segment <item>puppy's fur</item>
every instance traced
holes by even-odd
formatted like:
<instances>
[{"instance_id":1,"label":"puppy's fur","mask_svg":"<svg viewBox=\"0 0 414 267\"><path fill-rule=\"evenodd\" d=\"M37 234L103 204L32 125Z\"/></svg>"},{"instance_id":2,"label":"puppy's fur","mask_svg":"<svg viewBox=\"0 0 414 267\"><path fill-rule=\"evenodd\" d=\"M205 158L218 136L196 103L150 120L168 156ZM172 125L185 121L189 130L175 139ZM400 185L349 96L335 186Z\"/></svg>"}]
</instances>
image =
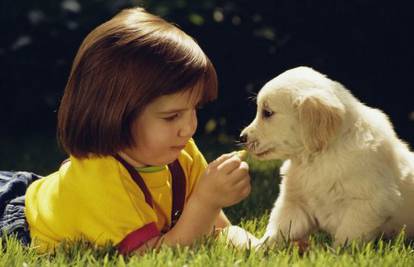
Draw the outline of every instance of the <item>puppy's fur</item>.
<instances>
[{"instance_id":1,"label":"puppy's fur","mask_svg":"<svg viewBox=\"0 0 414 267\"><path fill-rule=\"evenodd\" d=\"M298 241L318 229L328 232L334 238L335 246L354 240L369 241L382 234L390 237L398 233L404 226L407 236L414 236L414 156L405 143L398 139L387 116L380 110L368 107L356 99L350 92L337 82L308 67L299 67L287 71L270 81L260 90L257 100L257 113L255 119L242 132L248 151L259 159L281 159L286 160L281 168L282 178L279 195L272 210L266 232L261 241L278 242L285 238Z\"/></svg>"}]
</instances>

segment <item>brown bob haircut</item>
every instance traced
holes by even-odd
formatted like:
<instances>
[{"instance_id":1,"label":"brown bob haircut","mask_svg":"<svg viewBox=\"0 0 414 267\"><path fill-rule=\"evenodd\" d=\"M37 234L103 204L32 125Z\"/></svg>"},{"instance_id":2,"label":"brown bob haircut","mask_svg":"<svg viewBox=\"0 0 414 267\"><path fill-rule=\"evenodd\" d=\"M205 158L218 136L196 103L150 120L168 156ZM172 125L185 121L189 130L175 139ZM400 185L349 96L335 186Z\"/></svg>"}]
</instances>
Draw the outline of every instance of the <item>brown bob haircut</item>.
<instances>
[{"instance_id":1,"label":"brown bob haircut","mask_svg":"<svg viewBox=\"0 0 414 267\"><path fill-rule=\"evenodd\" d=\"M160 96L190 90L198 90L202 104L215 99L217 95L217 76L213 65L194 40L177 27L154 15L148 13L142 8L124 9L113 18L94 29L84 40L76 55L58 112L58 126L57 133L60 144L67 153L80 158L85 158L92 154L100 156L113 155L123 149L133 145L133 138L131 132L132 123L148 103Z\"/></svg>"}]
</instances>

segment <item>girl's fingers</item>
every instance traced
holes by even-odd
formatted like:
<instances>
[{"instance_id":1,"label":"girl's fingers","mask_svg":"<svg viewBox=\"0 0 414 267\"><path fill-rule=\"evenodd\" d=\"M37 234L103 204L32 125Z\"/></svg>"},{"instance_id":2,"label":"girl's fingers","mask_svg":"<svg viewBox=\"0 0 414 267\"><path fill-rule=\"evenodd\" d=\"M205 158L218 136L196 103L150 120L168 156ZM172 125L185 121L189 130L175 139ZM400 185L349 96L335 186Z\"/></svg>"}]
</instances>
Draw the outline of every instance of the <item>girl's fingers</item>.
<instances>
[{"instance_id":1,"label":"girl's fingers","mask_svg":"<svg viewBox=\"0 0 414 267\"><path fill-rule=\"evenodd\" d=\"M232 184L235 185L236 185L243 182L244 181L246 181L250 183L250 179L251 179L249 174L247 173L249 172L240 171L237 175L236 174L232 180Z\"/></svg>"},{"instance_id":2,"label":"girl's fingers","mask_svg":"<svg viewBox=\"0 0 414 267\"><path fill-rule=\"evenodd\" d=\"M218 165L217 168L218 171L223 172L226 174L230 174L231 173L240 166L241 162L240 158L239 158L235 156L232 156L226 160Z\"/></svg>"},{"instance_id":3,"label":"girl's fingers","mask_svg":"<svg viewBox=\"0 0 414 267\"><path fill-rule=\"evenodd\" d=\"M238 192L239 192L239 195L243 197L247 197L250 194L251 190L250 178L251 177L247 176L242 180L238 182L238 183L234 185L234 189Z\"/></svg>"},{"instance_id":4,"label":"girl's fingers","mask_svg":"<svg viewBox=\"0 0 414 267\"><path fill-rule=\"evenodd\" d=\"M242 180L244 176L248 175L249 171L249 167L247 163L243 161L241 161L238 167L238 168L233 169L233 170L230 174L230 175L234 181L235 182L239 181L237 180Z\"/></svg>"},{"instance_id":5,"label":"girl's fingers","mask_svg":"<svg viewBox=\"0 0 414 267\"><path fill-rule=\"evenodd\" d=\"M209 164L212 167L216 167L218 166L225 161L230 158L234 156L235 154L235 152L230 153L224 154L219 157L213 161Z\"/></svg>"}]
</instances>

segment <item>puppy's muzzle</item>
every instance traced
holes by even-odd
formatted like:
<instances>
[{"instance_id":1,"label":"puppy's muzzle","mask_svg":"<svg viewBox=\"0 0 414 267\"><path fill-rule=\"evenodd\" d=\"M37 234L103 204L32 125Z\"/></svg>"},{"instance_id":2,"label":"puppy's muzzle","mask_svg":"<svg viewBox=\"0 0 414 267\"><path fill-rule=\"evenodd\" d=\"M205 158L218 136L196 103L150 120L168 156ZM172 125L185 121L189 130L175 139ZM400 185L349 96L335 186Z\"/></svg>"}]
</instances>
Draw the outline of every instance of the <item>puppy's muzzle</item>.
<instances>
[{"instance_id":1,"label":"puppy's muzzle","mask_svg":"<svg viewBox=\"0 0 414 267\"><path fill-rule=\"evenodd\" d=\"M242 145L247 149L250 151L254 151L257 147L258 145L258 141L256 140L252 140L251 135L250 137L247 133L243 133L239 136L239 140Z\"/></svg>"},{"instance_id":2,"label":"puppy's muzzle","mask_svg":"<svg viewBox=\"0 0 414 267\"><path fill-rule=\"evenodd\" d=\"M241 134L239 137L239 139L240 143L245 144L247 143L248 139L248 135L246 134Z\"/></svg>"}]
</instances>

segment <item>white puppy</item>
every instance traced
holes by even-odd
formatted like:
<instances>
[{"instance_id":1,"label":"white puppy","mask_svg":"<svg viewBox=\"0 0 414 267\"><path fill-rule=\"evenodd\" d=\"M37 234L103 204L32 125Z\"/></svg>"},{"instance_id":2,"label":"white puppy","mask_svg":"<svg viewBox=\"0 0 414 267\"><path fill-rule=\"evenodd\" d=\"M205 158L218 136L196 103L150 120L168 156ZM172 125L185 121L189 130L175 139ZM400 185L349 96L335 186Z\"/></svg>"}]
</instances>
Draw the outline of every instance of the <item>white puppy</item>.
<instances>
[{"instance_id":1,"label":"white puppy","mask_svg":"<svg viewBox=\"0 0 414 267\"><path fill-rule=\"evenodd\" d=\"M282 181L280 187L280 193L276 201L264 236L260 242L277 243L284 239L297 240L305 238L318 228L331 234L335 241L334 246L353 240L369 241L382 234L392 236L398 233L404 226L407 236L414 236L414 156L405 143L398 139L387 116L379 110L368 107L359 101L340 84L308 67L299 67L287 71L268 82L260 91L257 98L257 113L255 119L242 132L241 137L250 153L262 160L273 159L281 159L286 160L281 168Z\"/></svg>"}]
</instances>

